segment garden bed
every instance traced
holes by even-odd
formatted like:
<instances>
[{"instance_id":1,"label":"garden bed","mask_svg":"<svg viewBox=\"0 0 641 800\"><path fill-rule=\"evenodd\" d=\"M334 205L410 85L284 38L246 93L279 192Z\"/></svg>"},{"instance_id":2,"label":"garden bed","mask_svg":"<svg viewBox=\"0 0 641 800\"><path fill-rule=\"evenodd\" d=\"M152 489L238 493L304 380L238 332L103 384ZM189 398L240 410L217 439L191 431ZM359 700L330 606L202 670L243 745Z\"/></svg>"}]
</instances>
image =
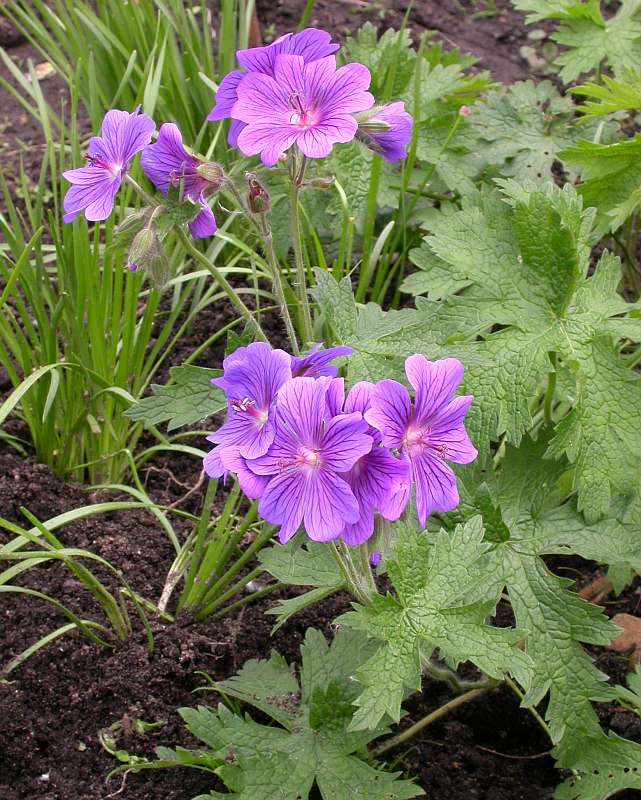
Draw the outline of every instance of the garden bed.
<instances>
[{"instance_id":1,"label":"garden bed","mask_svg":"<svg viewBox=\"0 0 641 800\"><path fill-rule=\"evenodd\" d=\"M155 746L199 746L186 731L176 708L220 701L218 695L193 692L206 686L203 672L215 680L227 679L249 658L266 658L274 647L291 663L300 661L299 647L309 626L333 636L332 620L349 608L349 596L341 592L294 616L272 635L273 618L264 613L289 591L282 589L221 618L198 623L185 614L169 625L150 613L155 651L149 653L147 638L133 611L134 634L111 650L90 644L77 632L62 637L29 658L0 685L0 797L4 800L182 800L225 787L209 774L187 769L118 774L107 785L105 776L119 764L101 744L101 732L111 729L119 748L151 759ZM518 698L504 684L446 714L386 757L389 768L415 778L431 800L547 800L569 772L555 770L549 741L532 715L520 708ZM505 0L477 4L415 0L407 23L414 34L435 30L434 40L479 56L478 69L489 69L493 79L508 84L532 76L518 49L528 42L523 17ZM65 527L60 535L66 546L92 550L120 569L138 595L157 602L174 555L171 544L150 513L132 510L99 515ZM26 524L19 508L24 506L41 521L89 502L84 488L53 476L49 468L0 442L0 516L16 524ZM140 472L152 500L199 514L204 493L191 490L199 483L200 467L193 458L158 454ZM5 663L60 623L60 614L33 597L3 595L0 618L1 663ZM382 28L400 27L407 4L395 1L371 4L318 0L309 24L329 30L341 41L368 20ZM3 159L23 157L28 174L37 183L41 158L38 128L11 97L0 110ZM85 619L99 619L94 605L61 565L49 565L31 573L28 586L56 598ZM217 327L230 319L227 305L210 306L174 351L158 380L164 383L171 365L179 365ZM285 0L276 4L257 3L262 30L273 36L295 28L305 6L304 0ZM641 719L614 702L597 706L603 728L641 744ZM415 721L456 697L447 684L427 678L422 692L411 697L404 708ZM577 559L550 558L550 568L572 580L579 591L604 574L600 565ZM622 613L640 616L641 580L637 577L620 596L606 595L602 602L609 617ZM589 647L598 667L616 682L623 683L632 665L629 658L604 648ZM204 351L195 363L208 367L219 366L225 353L222 342ZM35 54L31 46L7 37L9 52L21 65ZM41 82L46 96L53 105L62 95L62 84L54 75ZM0 367L0 400L9 395L10 385ZM142 736L136 729L136 719L159 725ZM26 433L15 420L5 427L16 436ZM631 800L639 794L629 789L616 797ZM178 531L186 537L189 525L177 523ZM463 665L462 674L475 675L473 666ZM89 495L91 502L105 500L105 495Z\"/></svg>"}]
</instances>

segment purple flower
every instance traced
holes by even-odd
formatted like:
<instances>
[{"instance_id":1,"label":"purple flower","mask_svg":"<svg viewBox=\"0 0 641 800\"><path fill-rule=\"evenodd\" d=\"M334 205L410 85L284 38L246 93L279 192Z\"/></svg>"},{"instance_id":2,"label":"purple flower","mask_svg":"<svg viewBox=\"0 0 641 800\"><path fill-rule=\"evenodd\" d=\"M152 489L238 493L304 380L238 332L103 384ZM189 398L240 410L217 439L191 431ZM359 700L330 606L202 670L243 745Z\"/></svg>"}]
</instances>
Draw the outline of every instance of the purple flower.
<instances>
[{"instance_id":1,"label":"purple flower","mask_svg":"<svg viewBox=\"0 0 641 800\"><path fill-rule=\"evenodd\" d=\"M382 554L380 550L377 549L372 552L370 556L370 563L373 568L375 568L379 565L382 558Z\"/></svg>"},{"instance_id":2,"label":"purple flower","mask_svg":"<svg viewBox=\"0 0 641 800\"><path fill-rule=\"evenodd\" d=\"M373 96L367 91L371 77L368 69L360 64L349 64L337 69L334 55L306 63L302 56L282 54L275 56L273 75L251 72L244 76L236 88L237 98L230 111L233 118L244 122L247 126L238 134L237 147L246 155L260 154L265 166L273 166L281 154L294 144L308 157L319 158L329 155L334 143L350 142L354 137L359 126L352 114L370 108L374 101Z\"/></svg>"},{"instance_id":3,"label":"purple flower","mask_svg":"<svg viewBox=\"0 0 641 800\"><path fill-rule=\"evenodd\" d=\"M237 99L237 89L238 85L247 72L257 72L273 76L276 56L284 53L301 56L306 63L311 62L332 54L339 48L338 44L332 43L330 34L324 31L310 28L295 34L288 33L280 37L268 46L237 51L237 59L246 72L239 70L234 70L223 78L216 93L216 104L206 119L213 121L220 120L231 116L231 110ZM245 126L240 120L232 120L228 138L229 144L236 148L239 133Z\"/></svg>"},{"instance_id":4,"label":"purple flower","mask_svg":"<svg viewBox=\"0 0 641 800\"><path fill-rule=\"evenodd\" d=\"M171 186L181 186L183 197L201 206L201 211L189 224L190 231L195 238L203 238L213 235L217 228L213 213L205 200L204 193L218 189L223 181L223 170L216 164L205 162L188 153L183 146L181 133L174 123L166 123L161 126L156 142L146 147L141 157L140 163L146 175L165 196Z\"/></svg>"},{"instance_id":5,"label":"purple flower","mask_svg":"<svg viewBox=\"0 0 641 800\"><path fill-rule=\"evenodd\" d=\"M372 536L374 529L374 510L379 511L385 518L393 520L399 517L404 507L398 507L392 501L396 494L409 478L409 468L406 461L395 458L386 448L379 446L381 442L381 433L370 425L368 432L372 437L374 445L370 451L359 458L348 472L342 475L350 487L359 504L359 518L352 523L346 523L340 537L349 545L360 545ZM364 415L370 407L371 393L375 386L368 382L359 382L352 387L345 402L345 413L360 412Z\"/></svg>"},{"instance_id":6,"label":"purple flower","mask_svg":"<svg viewBox=\"0 0 641 800\"><path fill-rule=\"evenodd\" d=\"M394 102L376 110L359 125L358 137L364 144L390 162L395 162L407 156L406 147L411 139L413 119L409 113L405 112L403 102ZM383 123L389 127L385 130L377 130L377 123Z\"/></svg>"},{"instance_id":7,"label":"purple flower","mask_svg":"<svg viewBox=\"0 0 641 800\"><path fill-rule=\"evenodd\" d=\"M235 448L243 459L252 459L265 454L273 441L275 433L274 420L275 412L274 399L281 386L291 378L290 355L281 350L273 350L267 343L257 342L241 348L225 360L223 377L211 381L225 392L228 404L228 420L207 439L219 446L206 455L203 462L205 471L212 478L220 477L232 468L224 455L227 448Z\"/></svg>"},{"instance_id":8,"label":"purple flower","mask_svg":"<svg viewBox=\"0 0 641 800\"><path fill-rule=\"evenodd\" d=\"M274 476L263 491L258 510L265 520L281 526L279 537L283 543L294 535L303 521L307 535L315 541L327 541L340 536L345 524L357 522L360 512L358 502L348 484L338 475L350 470L356 461L371 449L374 440L367 433L368 427L360 413L343 414L327 419L326 394L332 378L303 378L290 379L279 391L275 421L276 429L273 443L266 454L249 462L250 469L257 474Z\"/></svg>"},{"instance_id":9,"label":"purple flower","mask_svg":"<svg viewBox=\"0 0 641 800\"><path fill-rule=\"evenodd\" d=\"M412 404L407 388L394 380L383 380L374 387L371 394L371 409L365 413L366 420L381 432L383 445L397 450L410 464L412 478L416 486L416 499L419 522L424 527L427 517L434 511L449 511L459 503L455 474L443 459L459 463L470 463L477 454L462 423L473 397L468 395L452 398L462 378L463 367L457 359L451 358L430 362L422 354L414 354L405 361L406 375L415 392L415 400ZM395 497L399 504L411 493L409 478Z\"/></svg>"},{"instance_id":10,"label":"purple flower","mask_svg":"<svg viewBox=\"0 0 641 800\"><path fill-rule=\"evenodd\" d=\"M85 167L64 171L63 176L71 185L64 198L64 222L70 222L84 209L87 221L100 221L106 219L113 209L115 195L121 184L123 174L131 158L149 144L156 125L148 115L138 113L139 107L132 113L115 109L108 111L103 119L100 136L91 138L87 155L88 163Z\"/></svg>"},{"instance_id":11,"label":"purple flower","mask_svg":"<svg viewBox=\"0 0 641 800\"><path fill-rule=\"evenodd\" d=\"M322 344L316 344L306 355L299 357L291 356L292 377L316 377L325 376L336 377L338 369L329 363L334 359L343 356L350 356L353 352L353 348L341 346L320 350Z\"/></svg>"}]
</instances>

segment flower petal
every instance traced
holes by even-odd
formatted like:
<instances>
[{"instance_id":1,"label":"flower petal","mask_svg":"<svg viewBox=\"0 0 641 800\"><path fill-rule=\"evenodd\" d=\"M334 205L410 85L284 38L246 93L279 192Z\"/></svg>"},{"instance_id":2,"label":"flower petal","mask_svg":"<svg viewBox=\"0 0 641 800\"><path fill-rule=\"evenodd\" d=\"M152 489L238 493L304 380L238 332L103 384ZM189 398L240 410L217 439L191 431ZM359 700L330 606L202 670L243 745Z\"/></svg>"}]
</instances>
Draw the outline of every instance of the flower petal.
<instances>
[{"instance_id":1,"label":"flower petal","mask_svg":"<svg viewBox=\"0 0 641 800\"><path fill-rule=\"evenodd\" d=\"M407 358L405 364L405 371L408 379L415 391L415 420L419 425L427 421L431 421L451 400L461 380L463 373L463 365L456 358L448 358L436 361L429 361L421 354L416 354Z\"/></svg>"},{"instance_id":2,"label":"flower petal","mask_svg":"<svg viewBox=\"0 0 641 800\"><path fill-rule=\"evenodd\" d=\"M110 162L124 167L133 156L149 144L156 126L152 119L146 114L139 114L138 109L131 113L115 109L112 109L106 113L101 126L101 136L107 146L103 154Z\"/></svg>"},{"instance_id":3,"label":"flower petal","mask_svg":"<svg viewBox=\"0 0 641 800\"><path fill-rule=\"evenodd\" d=\"M237 88L245 73L239 70L235 70L225 75L220 83L215 95L215 105L205 119L209 121L216 121L226 118L230 116L231 109L237 99Z\"/></svg>"},{"instance_id":4,"label":"flower petal","mask_svg":"<svg viewBox=\"0 0 641 800\"><path fill-rule=\"evenodd\" d=\"M359 412L334 417L328 422L322 434L320 458L323 465L336 472L346 472L350 470L357 460L371 451L373 444L373 439L367 432L368 426Z\"/></svg>"},{"instance_id":5,"label":"flower petal","mask_svg":"<svg viewBox=\"0 0 641 800\"><path fill-rule=\"evenodd\" d=\"M207 203L203 200L200 201L202 209L199 213L188 225L190 232L195 239L202 238L206 238L211 236L217 231L217 224L213 212Z\"/></svg>"},{"instance_id":6,"label":"flower petal","mask_svg":"<svg viewBox=\"0 0 641 800\"><path fill-rule=\"evenodd\" d=\"M97 221L106 219L113 209L115 195L121 183L120 173L113 175L104 167L89 165L85 167L65 172L63 176L73 183L64 196L63 204L66 214L75 216L80 210L85 210L86 219L90 221Z\"/></svg>"},{"instance_id":7,"label":"flower petal","mask_svg":"<svg viewBox=\"0 0 641 800\"><path fill-rule=\"evenodd\" d=\"M279 434L282 427L289 431L304 444L309 447L320 446L321 430L325 416L325 397L331 378L321 378L317 379L300 377L291 379L284 384L279 391L277 409L277 421Z\"/></svg>"},{"instance_id":8,"label":"flower petal","mask_svg":"<svg viewBox=\"0 0 641 800\"><path fill-rule=\"evenodd\" d=\"M358 520L360 513L358 503L347 483L332 472L323 468L315 470L309 484L309 496L304 510L305 530L310 539L317 541L326 541L337 538L341 533L346 523L353 523Z\"/></svg>"},{"instance_id":9,"label":"flower petal","mask_svg":"<svg viewBox=\"0 0 641 800\"><path fill-rule=\"evenodd\" d=\"M401 448L411 417L411 406L409 393L406 387L396 381L388 380L381 381L372 388L370 403L372 407L364 415L367 422L381 432L383 444L390 448Z\"/></svg>"},{"instance_id":10,"label":"flower petal","mask_svg":"<svg viewBox=\"0 0 641 800\"><path fill-rule=\"evenodd\" d=\"M322 119L319 123L307 129L302 130L297 134L296 143L303 154L311 158L321 158L329 155L334 144L350 142L354 137L358 127L356 120L348 114L344 114Z\"/></svg>"},{"instance_id":11,"label":"flower petal","mask_svg":"<svg viewBox=\"0 0 641 800\"><path fill-rule=\"evenodd\" d=\"M442 447L445 454L445 458L456 463L467 464L474 460L477 456L478 452L474 447L471 442L464 426L461 424L451 428L438 432L432 431L430 435L430 443L437 447Z\"/></svg>"},{"instance_id":12,"label":"flower petal","mask_svg":"<svg viewBox=\"0 0 641 800\"><path fill-rule=\"evenodd\" d=\"M447 512L454 508L460 502L456 484L456 478L450 467L439 458L431 454L430 450L425 450L418 456L413 457L411 461L413 477L416 485L416 500L419 522L424 528L428 516L435 511Z\"/></svg>"},{"instance_id":13,"label":"flower petal","mask_svg":"<svg viewBox=\"0 0 641 800\"><path fill-rule=\"evenodd\" d=\"M220 459L226 469L236 474L239 485L244 494L251 499L257 499L261 497L266 487L270 480L270 477L256 475L249 467L246 460L240 454L238 448L226 447L221 450Z\"/></svg>"},{"instance_id":14,"label":"flower petal","mask_svg":"<svg viewBox=\"0 0 641 800\"><path fill-rule=\"evenodd\" d=\"M273 524L280 525L279 539L283 544L294 535L302 522L304 510L308 501L310 480L299 471L287 471L275 476L266 487L264 491L258 507L258 512L264 519Z\"/></svg>"}]
</instances>

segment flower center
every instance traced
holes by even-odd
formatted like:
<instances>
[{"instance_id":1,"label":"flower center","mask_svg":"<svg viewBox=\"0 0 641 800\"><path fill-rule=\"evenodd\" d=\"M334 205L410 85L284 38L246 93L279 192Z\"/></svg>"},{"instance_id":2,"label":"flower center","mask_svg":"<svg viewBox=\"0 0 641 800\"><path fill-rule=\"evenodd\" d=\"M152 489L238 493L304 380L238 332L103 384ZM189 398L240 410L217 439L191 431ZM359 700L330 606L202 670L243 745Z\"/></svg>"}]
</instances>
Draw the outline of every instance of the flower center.
<instances>
[{"instance_id":1,"label":"flower center","mask_svg":"<svg viewBox=\"0 0 641 800\"><path fill-rule=\"evenodd\" d=\"M405 446L407 447L411 454L421 454L426 448L432 450L438 458L445 459L447 452L447 446L442 444L436 445L430 442L429 438L432 430L428 427L424 430L417 427L410 427L407 431L403 441Z\"/></svg>"},{"instance_id":2,"label":"flower center","mask_svg":"<svg viewBox=\"0 0 641 800\"><path fill-rule=\"evenodd\" d=\"M252 417L261 425L265 423L268 419L268 412L259 410L255 408L255 400L245 397L240 400L230 400L230 406L235 413L241 413L246 414Z\"/></svg>"},{"instance_id":3,"label":"flower center","mask_svg":"<svg viewBox=\"0 0 641 800\"><path fill-rule=\"evenodd\" d=\"M109 163L101 154L97 153L93 155L86 153L85 156L91 166L98 166L106 170L115 178L120 170L122 169L122 165Z\"/></svg>"},{"instance_id":4,"label":"flower center","mask_svg":"<svg viewBox=\"0 0 641 800\"><path fill-rule=\"evenodd\" d=\"M301 129L307 129L316 124L316 119L314 103L307 101L299 91L295 91L288 97L288 103L293 113L289 116L289 124Z\"/></svg>"},{"instance_id":5,"label":"flower center","mask_svg":"<svg viewBox=\"0 0 641 800\"><path fill-rule=\"evenodd\" d=\"M304 445L298 447L297 452L291 461L287 461L282 458L278 463L279 470L282 472L289 467L301 468L310 473L322 464L319 455L319 451Z\"/></svg>"}]
</instances>

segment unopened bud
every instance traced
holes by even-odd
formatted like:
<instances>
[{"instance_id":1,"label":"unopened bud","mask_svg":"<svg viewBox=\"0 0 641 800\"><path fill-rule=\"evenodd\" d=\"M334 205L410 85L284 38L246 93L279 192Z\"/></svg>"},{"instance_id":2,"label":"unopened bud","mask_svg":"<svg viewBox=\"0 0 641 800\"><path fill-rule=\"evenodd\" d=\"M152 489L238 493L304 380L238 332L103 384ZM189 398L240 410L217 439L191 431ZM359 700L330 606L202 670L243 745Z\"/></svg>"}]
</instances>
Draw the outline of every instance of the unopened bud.
<instances>
[{"instance_id":1,"label":"unopened bud","mask_svg":"<svg viewBox=\"0 0 641 800\"><path fill-rule=\"evenodd\" d=\"M360 130L366 133L383 133L390 130L391 126L389 123L382 120L371 119L361 123L359 125Z\"/></svg>"},{"instance_id":2,"label":"unopened bud","mask_svg":"<svg viewBox=\"0 0 641 800\"><path fill-rule=\"evenodd\" d=\"M250 172L245 172L245 177L247 181L249 191L248 196L248 205L251 212L255 214L267 213L270 209L269 195L267 191L257 179L255 174Z\"/></svg>"},{"instance_id":3,"label":"unopened bud","mask_svg":"<svg viewBox=\"0 0 641 800\"><path fill-rule=\"evenodd\" d=\"M472 112L470 107L465 105L462 105L459 109L459 115L465 117L469 117Z\"/></svg>"},{"instance_id":4,"label":"unopened bud","mask_svg":"<svg viewBox=\"0 0 641 800\"><path fill-rule=\"evenodd\" d=\"M150 227L145 227L138 232L134 238L129 252L128 263L128 267L130 270L132 265L136 268L145 264L152 254L155 248L155 235L153 231Z\"/></svg>"},{"instance_id":5,"label":"unopened bud","mask_svg":"<svg viewBox=\"0 0 641 800\"><path fill-rule=\"evenodd\" d=\"M201 176L205 180L210 184L212 190L217 190L223 184L225 176L223 170L219 164L215 162L203 162L197 167L197 171Z\"/></svg>"},{"instance_id":6,"label":"unopened bud","mask_svg":"<svg viewBox=\"0 0 641 800\"><path fill-rule=\"evenodd\" d=\"M335 176L329 176L331 177L315 178L305 182L305 185L315 188L321 189L325 190L331 187L335 182Z\"/></svg>"}]
</instances>

